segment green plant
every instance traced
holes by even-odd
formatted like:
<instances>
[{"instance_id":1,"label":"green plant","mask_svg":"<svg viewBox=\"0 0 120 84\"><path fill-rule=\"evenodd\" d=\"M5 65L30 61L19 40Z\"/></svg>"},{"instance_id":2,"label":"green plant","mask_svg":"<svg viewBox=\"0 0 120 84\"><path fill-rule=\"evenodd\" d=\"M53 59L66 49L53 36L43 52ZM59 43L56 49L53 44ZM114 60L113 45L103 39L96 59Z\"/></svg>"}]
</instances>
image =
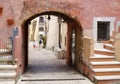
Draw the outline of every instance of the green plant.
<instances>
[{"instance_id":1,"label":"green plant","mask_svg":"<svg viewBox=\"0 0 120 84\"><path fill-rule=\"evenodd\" d=\"M46 48L46 43L47 37L45 35L43 38L43 48Z\"/></svg>"}]
</instances>

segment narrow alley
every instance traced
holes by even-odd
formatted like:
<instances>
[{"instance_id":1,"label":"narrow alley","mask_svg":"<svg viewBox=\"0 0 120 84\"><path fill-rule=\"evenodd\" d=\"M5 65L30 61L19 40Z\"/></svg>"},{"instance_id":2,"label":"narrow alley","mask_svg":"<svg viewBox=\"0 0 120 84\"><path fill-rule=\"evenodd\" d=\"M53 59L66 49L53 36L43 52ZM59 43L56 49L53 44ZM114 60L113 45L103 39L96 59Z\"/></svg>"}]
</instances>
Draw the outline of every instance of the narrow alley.
<instances>
[{"instance_id":1,"label":"narrow alley","mask_svg":"<svg viewBox=\"0 0 120 84\"><path fill-rule=\"evenodd\" d=\"M29 47L29 62L28 62L29 64L27 70L20 79L17 84L93 84L90 80L83 76L78 72L73 69L67 65L66 66L65 60L56 59L58 58L53 54L55 53L51 51L46 49L36 49L34 50L32 46L32 44L30 44Z\"/></svg>"}]
</instances>

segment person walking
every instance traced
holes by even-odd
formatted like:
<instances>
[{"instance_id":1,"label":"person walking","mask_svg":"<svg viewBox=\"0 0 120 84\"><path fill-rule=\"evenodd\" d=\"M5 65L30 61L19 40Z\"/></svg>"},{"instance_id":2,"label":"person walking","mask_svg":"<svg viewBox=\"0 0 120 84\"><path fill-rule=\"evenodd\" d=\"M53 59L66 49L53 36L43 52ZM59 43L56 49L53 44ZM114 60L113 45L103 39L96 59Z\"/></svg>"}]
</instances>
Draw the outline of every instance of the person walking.
<instances>
[{"instance_id":1,"label":"person walking","mask_svg":"<svg viewBox=\"0 0 120 84\"><path fill-rule=\"evenodd\" d=\"M42 39L40 39L39 42L39 50L41 47L42 43Z\"/></svg>"},{"instance_id":2,"label":"person walking","mask_svg":"<svg viewBox=\"0 0 120 84\"><path fill-rule=\"evenodd\" d=\"M34 39L33 41L33 45L34 51L36 48L36 43Z\"/></svg>"}]
</instances>

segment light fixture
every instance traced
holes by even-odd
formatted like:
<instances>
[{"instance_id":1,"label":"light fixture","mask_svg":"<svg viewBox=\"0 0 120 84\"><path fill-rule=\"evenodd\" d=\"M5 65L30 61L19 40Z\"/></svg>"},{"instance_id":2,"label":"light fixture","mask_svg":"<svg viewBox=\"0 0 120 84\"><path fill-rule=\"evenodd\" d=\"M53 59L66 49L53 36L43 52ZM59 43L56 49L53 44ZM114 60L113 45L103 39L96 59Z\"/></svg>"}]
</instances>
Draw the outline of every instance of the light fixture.
<instances>
[{"instance_id":1,"label":"light fixture","mask_svg":"<svg viewBox=\"0 0 120 84\"><path fill-rule=\"evenodd\" d=\"M61 24L62 22L62 18L58 17L58 23Z\"/></svg>"},{"instance_id":2,"label":"light fixture","mask_svg":"<svg viewBox=\"0 0 120 84\"><path fill-rule=\"evenodd\" d=\"M48 18L48 20L49 22L51 18L49 14L47 20Z\"/></svg>"}]
</instances>

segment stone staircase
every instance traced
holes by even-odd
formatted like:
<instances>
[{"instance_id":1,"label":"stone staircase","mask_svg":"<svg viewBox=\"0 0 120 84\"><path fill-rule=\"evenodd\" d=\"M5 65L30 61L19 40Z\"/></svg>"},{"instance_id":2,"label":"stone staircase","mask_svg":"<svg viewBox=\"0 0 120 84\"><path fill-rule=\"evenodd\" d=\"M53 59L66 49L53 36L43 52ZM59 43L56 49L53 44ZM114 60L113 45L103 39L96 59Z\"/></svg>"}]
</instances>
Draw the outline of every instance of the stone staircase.
<instances>
[{"instance_id":1,"label":"stone staircase","mask_svg":"<svg viewBox=\"0 0 120 84\"><path fill-rule=\"evenodd\" d=\"M16 62L17 61L16 59L14 63L16 64L13 64L13 59L12 55L8 54L10 55L6 54L8 55L3 54L5 55L0 55L0 84L15 84L17 79L16 76L16 71L17 67Z\"/></svg>"},{"instance_id":2,"label":"stone staircase","mask_svg":"<svg viewBox=\"0 0 120 84\"><path fill-rule=\"evenodd\" d=\"M95 55L90 57L90 64L93 71L93 75L95 79L95 84L114 84L112 83L116 84L120 84L120 66L120 62L115 59L114 45L114 41L112 40L110 40L110 41L104 44L103 43L103 48L99 49L101 48L97 49L94 49ZM117 83L118 81L119 83Z\"/></svg>"},{"instance_id":3,"label":"stone staircase","mask_svg":"<svg viewBox=\"0 0 120 84\"><path fill-rule=\"evenodd\" d=\"M16 75L16 71L17 65L0 65L0 84L15 84L15 81L16 77L15 79Z\"/></svg>"}]
</instances>

